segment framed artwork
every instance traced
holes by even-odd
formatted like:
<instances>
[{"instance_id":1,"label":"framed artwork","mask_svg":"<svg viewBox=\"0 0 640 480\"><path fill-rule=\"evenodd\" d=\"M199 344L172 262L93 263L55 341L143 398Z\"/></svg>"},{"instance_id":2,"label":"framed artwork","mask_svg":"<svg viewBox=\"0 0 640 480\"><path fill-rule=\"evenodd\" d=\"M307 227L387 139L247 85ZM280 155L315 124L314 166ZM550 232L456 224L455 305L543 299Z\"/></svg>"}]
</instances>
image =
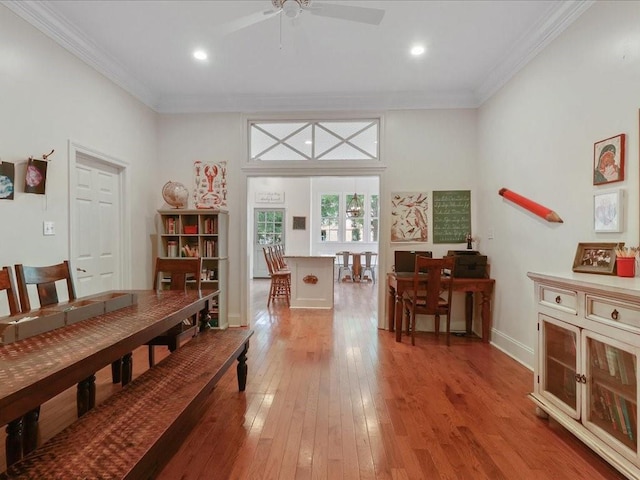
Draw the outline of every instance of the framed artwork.
<instances>
[{"instance_id":1,"label":"framed artwork","mask_svg":"<svg viewBox=\"0 0 640 480\"><path fill-rule=\"evenodd\" d=\"M0 162L0 200L14 200L15 184L15 167L13 163L5 162Z\"/></svg>"},{"instance_id":2,"label":"framed artwork","mask_svg":"<svg viewBox=\"0 0 640 480\"><path fill-rule=\"evenodd\" d=\"M194 203L196 208L201 209L205 209L209 208L214 209L227 208L227 179L226 177L227 165L226 161L215 163L211 162L209 163L198 160L194 162L194 174L195 178L194 193Z\"/></svg>"},{"instance_id":3,"label":"framed artwork","mask_svg":"<svg viewBox=\"0 0 640 480\"><path fill-rule=\"evenodd\" d=\"M614 275L616 262L616 248L624 245L624 241L619 243L579 243L577 249L573 265L573 271L577 272L601 274Z\"/></svg>"},{"instance_id":4,"label":"framed artwork","mask_svg":"<svg viewBox=\"0 0 640 480\"><path fill-rule=\"evenodd\" d=\"M428 241L428 194L425 192L401 192L397 193L392 193L391 206L392 223L391 228L391 242L424 242Z\"/></svg>"},{"instance_id":5,"label":"framed artwork","mask_svg":"<svg viewBox=\"0 0 640 480\"><path fill-rule=\"evenodd\" d=\"M293 219L293 230L306 230L306 217L294 216Z\"/></svg>"},{"instance_id":6,"label":"framed artwork","mask_svg":"<svg viewBox=\"0 0 640 480\"><path fill-rule=\"evenodd\" d=\"M600 141L594 144L593 176L593 185L600 185L624 180L625 144L625 134L619 134L619 135Z\"/></svg>"},{"instance_id":7,"label":"framed artwork","mask_svg":"<svg viewBox=\"0 0 640 480\"><path fill-rule=\"evenodd\" d=\"M45 194L46 187L47 161L45 160L38 160L31 158L28 159L25 177L25 193Z\"/></svg>"},{"instance_id":8,"label":"framed artwork","mask_svg":"<svg viewBox=\"0 0 640 480\"><path fill-rule=\"evenodd\" d=\"M621 188L615 190L601 191L594 193L594 202L593 206L594 220L594 232L623 232L623 208L624 192Z\"/></svg>"}]
</instances>

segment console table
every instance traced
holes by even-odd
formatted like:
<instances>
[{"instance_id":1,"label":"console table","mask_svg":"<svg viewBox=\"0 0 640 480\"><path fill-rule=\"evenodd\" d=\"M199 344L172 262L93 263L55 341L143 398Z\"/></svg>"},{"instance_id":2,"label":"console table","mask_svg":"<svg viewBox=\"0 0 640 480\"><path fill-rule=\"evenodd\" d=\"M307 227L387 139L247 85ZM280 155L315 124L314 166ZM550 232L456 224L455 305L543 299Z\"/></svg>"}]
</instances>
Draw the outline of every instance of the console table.
<instances>
[{"instance_id":1,"label":"console table","mask_svg":"<svg viewBox=\"0 0 640 480\"><path fill-rule=\"evenodd\" d=\"M466 292L465 303L465 310L466 330L467 334L472 334L473 306L473 293L479 293L481 297L482 341L489 342L491 325L491 298L494 290L495 280L490 278L463 278L455 277L453 281L453 291ZM399 273L391 272L387 274L388 298L388 330L396 333L396 341L400 342L402 333L402 296L404 291L413 287L413 273Z\"/></svg>"}]
</instances>

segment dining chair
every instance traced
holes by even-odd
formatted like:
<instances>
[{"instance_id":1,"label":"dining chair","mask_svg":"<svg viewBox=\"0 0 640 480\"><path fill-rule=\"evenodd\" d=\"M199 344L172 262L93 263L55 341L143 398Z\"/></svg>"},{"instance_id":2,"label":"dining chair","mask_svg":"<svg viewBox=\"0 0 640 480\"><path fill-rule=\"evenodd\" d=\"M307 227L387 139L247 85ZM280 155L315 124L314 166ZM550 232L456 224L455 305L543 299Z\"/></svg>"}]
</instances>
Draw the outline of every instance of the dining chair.
<instances>
[{"instance_id":1,"label":"dining chair","mask_svg":"<svg viewBox=\"0 0 640 480\"><path fill-rule=\"evenodd\" d=\"M66 260L59 264L48 266L39 267L27 266L20 264L15 265L18 289L21 307L24 313L32 309L28 291L28 285L35 285L37 291L39 302L41 307L52 305L59 303L59 299L56 284L59 280L66 283L68 298L71 301L77 298L70 270L69 262Z\"/></svg>"},{"instance_id":2,"label":"dining chair","mask_svg":"<svg viewBox=\"0 0 640 480\"><path fill-rule=\"evenodd\" d=\"M365 272L369 272L371 276L372 282L375 283L375 272L377 256L376 252L367 251L363 253L365 258L365 263L361 271L361 276L364 280L365 276Z\"/></svg>"},{"instance_id":3,"label":"dining chair","mask_svg":"<svg viewBox=\"0 0 640 480\"><path fill-rule=\"evenodd\" d=\"M279 268L275 259L272 247L263 247L263 252L269 273L271 283L270 288L267 305L269 307L271 302L279 298L284 298L289 306L290 305L291 285L291 271L286 268L285 269Z\"/></svg>"},{"instance_id":4,"label":"dining chair","mask_svg":"<svg viewBox=\"0 0 640 480\"><path fill-rule=\"evenodd\" d=\"M350 255L351 255L349 251L342 251L336 253L338 260L338 276L337 280L339 283L342 279L343 272L344 273L348 274L349 278L353 279L353 274L352 269L350 265Z\"/></svg>"},{"instance_id":5,"label":"dining chair","mask_svg":"<svg viewBox=\"0 0 640 480\"><path fill-rule=\"evenodd\" d=\"M439 336L440 326L440 315L446 315L446 343L450 346L450 327L452 296L451 282L453 281L453 271L455 260L453 256L438 258L432 258L419 255L416 256L412 288L403 293L403 317L410 326L411 340L412 345L415 345L416 315L433 315L435 319L435 334Z\"/></svg>"},{"instance_id":6,"label":"dining chair","mask_svg":"<svg viewBox=\"0 0 640 480\"><path fill-rule=\"evenodd\" d=\"M71 301L77 299L70 268L69 263L66 259L63 263L47 266L37 267L18 264L14 266L16 275L19 298L22 312L26 313L32 310L28 287L30 285L35 285L40 307L45 307L59 303L57 287L57 281L66 283L68 300ZM40 405L24 416L23 451L25 455L37 448L38 434L38 423L40 411ZM95 398L95 375L84 380L78 384L77 401L77 415L81 416L94 406Z\"/></svg>"},{"instance_id":7,"label":"dining chair","mask_svg":"<svg viewBox=\"0 0 640 480\"><path fill-rule=\"evenodd\" d=\"M12 272L10 267L4 266L0 272L0 291L6 291L7 299L9 310L10 315L15 315L20 313L16 287L14 281Z\"/></svg>"},{"instance_id":8,"label":"dining chair","mask_svg":"<svg viewBox=\"0 0 640 480\"><path fill-rule=\"evenodd\" d=\"M201 287L201 281L202 261L201 257L173 258L162 258L158 257L155 264L153 289L157 291L164 289L186 291L189 286L199 291ZM162 334L145 343L149 350L148 355L149 367L153 367L155 363L154 347L160 345L168 347L171 352L175 351L179 346L182 340L195 336L199 327L197 314L184 320L179 324Z\"/></svg>"}]
</instances>

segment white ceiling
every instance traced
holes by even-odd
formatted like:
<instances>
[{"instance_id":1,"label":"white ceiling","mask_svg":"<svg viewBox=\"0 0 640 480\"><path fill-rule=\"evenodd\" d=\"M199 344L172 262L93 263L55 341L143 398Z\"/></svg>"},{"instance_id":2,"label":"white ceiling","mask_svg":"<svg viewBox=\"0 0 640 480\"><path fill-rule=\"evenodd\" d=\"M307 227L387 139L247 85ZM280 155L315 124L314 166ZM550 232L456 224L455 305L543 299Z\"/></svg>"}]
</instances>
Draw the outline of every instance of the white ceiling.
<instances>
[{"instance_id":1,"label":"white ceiling","mask_svg":"<svg viewBox=\"0 0 640 480\"><path fill-rule=\"evenodd\" d=\"M272 7L270 0L201 1L113 1L93 0L7 1L1 2L158 112L346 110L375 110L403 108L458 108L479 106L591 5L592 1L509 0L487 1L368 1L312 0L316 7L328 2L386 10L379 26L312 15L303 11L298 19L261 14ZM260 18L259 22L224 35L232 21L246 18ZM420 42L426 46L428 52L418 59L409 56L410 45ZM190 54L197 47L207 49L210 58L204 63L197 63Z\"/></svg>"}]
</instances>

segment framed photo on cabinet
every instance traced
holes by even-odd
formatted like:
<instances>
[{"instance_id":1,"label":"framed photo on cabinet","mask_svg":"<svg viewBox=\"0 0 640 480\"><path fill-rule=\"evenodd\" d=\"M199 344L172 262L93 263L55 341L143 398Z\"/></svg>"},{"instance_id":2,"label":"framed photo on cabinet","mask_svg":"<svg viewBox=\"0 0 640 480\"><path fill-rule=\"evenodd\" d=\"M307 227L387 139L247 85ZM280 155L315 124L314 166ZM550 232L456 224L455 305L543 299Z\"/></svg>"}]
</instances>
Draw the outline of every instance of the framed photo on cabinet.
<instances>
[{"instance_id":1,"label":"framed photo on cabinet","mask_svg":"<svg viewBox=\"0 0 640 480\"><path fill-rule=\"evenodd\" d=\"M572 270L576 272L591 273L613 275L616 273L615 267L616 263L616 248L624 245L624 241L619 243L579 243L577 248Z\"/></svg>"},{"instance_id":2,"label":"framed photo on cabinet","mask_svg":"<svg viewBox=\"0 0 640 480\"><path fill-rule=\"evenodd\" d=\"M625 146L625 134L620 134L613 137L594 143L593 176L593 185L599 185L606 184L624 180Z\"/></svg>"},{"instance_id":3,"label":"framed photo on cabinet","mask_svg":"<svg viewBox=\"0 0 640 480\"><path fill-rule=\"evenodd\" d=\"M624 193L623 189L614 189L616 190L599 191L594 194L593 212L594 214L594 232L623 232L623 215Z\"/></svg>"}]
</instances>

